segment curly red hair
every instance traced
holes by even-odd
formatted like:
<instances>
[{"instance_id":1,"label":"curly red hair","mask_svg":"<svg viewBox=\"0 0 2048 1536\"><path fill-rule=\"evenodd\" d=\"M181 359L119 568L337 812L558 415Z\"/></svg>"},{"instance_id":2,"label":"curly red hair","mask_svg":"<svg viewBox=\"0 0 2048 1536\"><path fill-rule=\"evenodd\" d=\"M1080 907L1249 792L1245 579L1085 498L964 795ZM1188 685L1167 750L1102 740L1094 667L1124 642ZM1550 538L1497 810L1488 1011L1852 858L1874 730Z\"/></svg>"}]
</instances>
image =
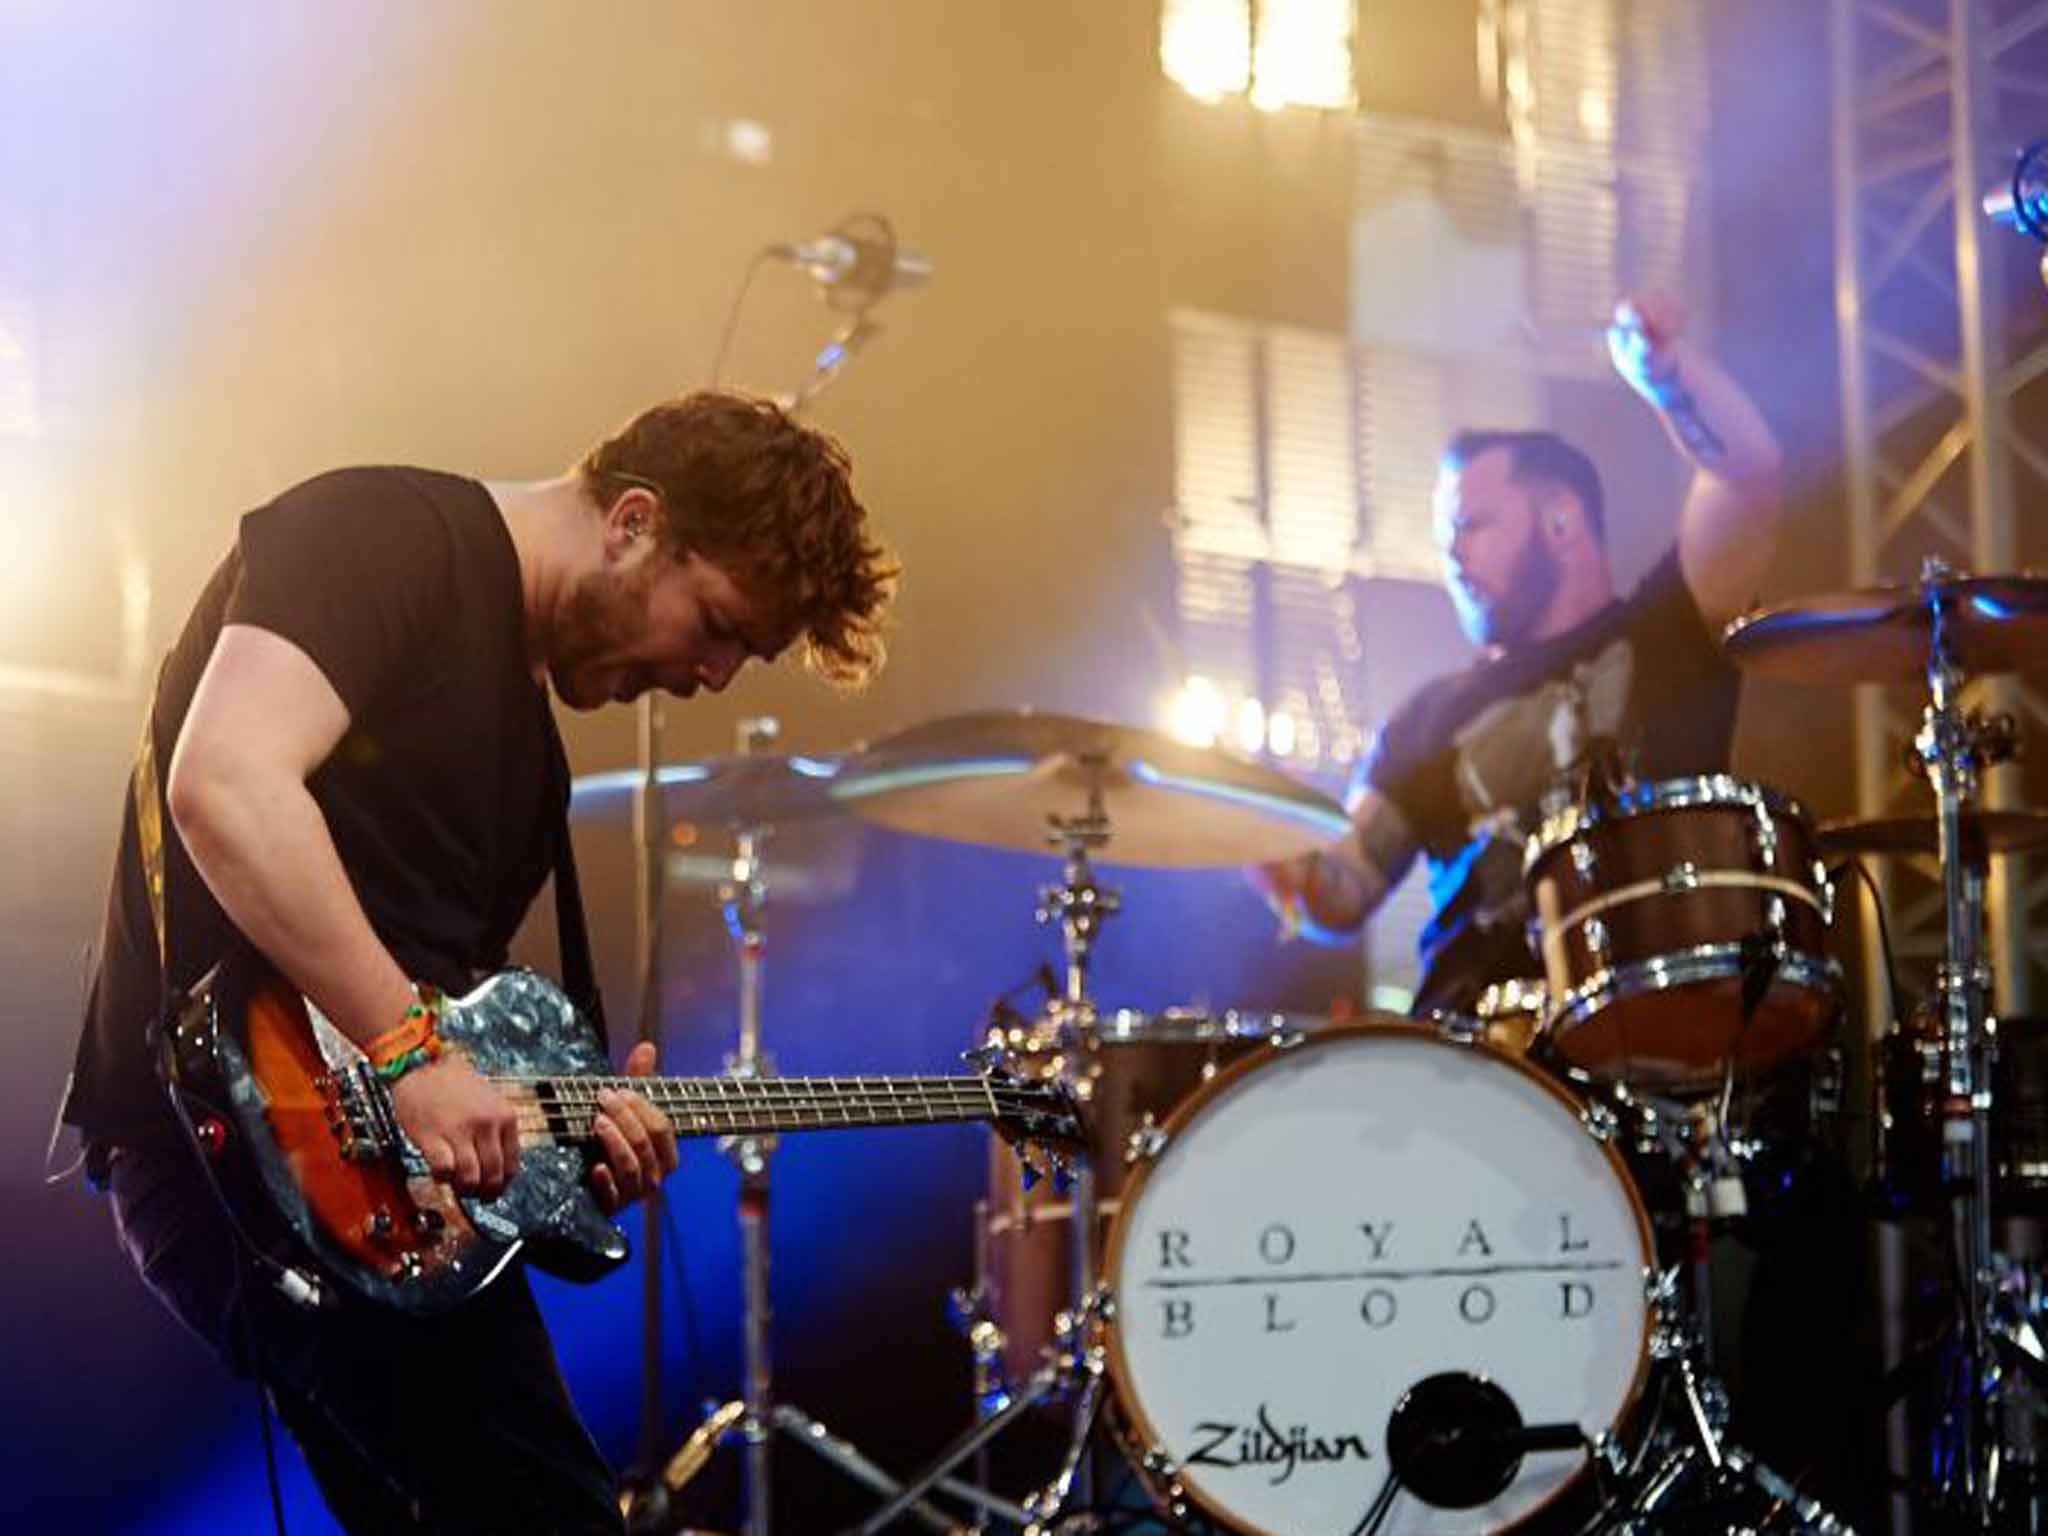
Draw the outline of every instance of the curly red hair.
<instances>
[{"instance_id":1,"label":"curly red hair","mask_svg":"<svg viewBox=\"0 0 2048 1536\"><path fill-rule=\"evenodd\" d=\"M900 575L900 564L867 534L865 510L852 490L850 456L835 439L798 421L772 401L728 391L702 390L652 406L588 452L577 468L585 490L600 507L610 506L631 484L646 484L661 493L663 543L678 555L695 553L722 566L802 644L806 665L835 684L861 685L879 669L886 652L878 632Z\"/></svg>"}]
</instances>

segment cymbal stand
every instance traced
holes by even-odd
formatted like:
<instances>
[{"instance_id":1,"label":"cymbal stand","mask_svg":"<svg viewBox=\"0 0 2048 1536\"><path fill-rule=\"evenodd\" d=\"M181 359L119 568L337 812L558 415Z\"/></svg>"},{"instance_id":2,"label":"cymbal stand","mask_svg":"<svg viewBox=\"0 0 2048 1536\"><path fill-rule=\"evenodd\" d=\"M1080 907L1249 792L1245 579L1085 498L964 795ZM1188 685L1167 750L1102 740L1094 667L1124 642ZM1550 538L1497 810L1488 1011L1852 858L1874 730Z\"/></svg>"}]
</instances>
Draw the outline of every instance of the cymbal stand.
<instances>
[{"instance_id":1,"label":"cymbal stand","mask_svg":"<svg viewBox=\"0 0 2048 1536\"><path fill-rule=\"evenodd\" d=\"M1085 1097L1075 1077L1079 1053L1086 1045L1079 1032L1092 1024L1094 1008L1086 987L1095 944L1103 922L1121 910L1120 893L1096 882L1089 851L1107 846L1113 834L1102 791L1108 760L1101 754L1086 754L1078 759L1088 778L1087 808L1078 816L1049 815L1047 842L1063 851L1063 883L1041 888L1036 916L1041 925L1059 921L1065 960L1065 991L1052 1010L1060 1025L1061 1055L1070 1089ZM1077 1158L1070 1189L1071 1251L1071 1299L1084 1313L1098 1286L1097 1232L1098 1180L1090 1157ZM1092 1494L1086 1451L1101 1397L1098 1378L1082 1396L1071 1429L1068 1453L1053 1502L1062 1504L1071 1494L1085 1504Z\"/></svg>"},{"instance_id":2,"label":"cymbal stand","mask_svg":"<svg viewBox=\"0 0 2048 1536\"><path fill-rule=\"evenodd\" d=\"M1998 1498L1999 1374L1988 1330L1996 1285L1992 1230L1993 1159L1991 1137L1995 1043L1988 1019L1992 977L1982 954L1985 920L1983 879L1966 853L1961 820L1980 790L1983 768L2013 755L2011 724L1964 712L1958 702L1965 674L1951 644L1948 581L1952 574L1940 561L1928 560L1921 581L1932 622L1927 678L1930 696L1911 756L1937 799L1938 852L1944 884L1945 948L1935 985L1944 1043L1944 1157L1959 1265L1958 1336L1964 1359L1967 1402L1949 1405L1959 1449L1943 1495L1967 1502L1980 1528L1990 1527Z\"/></svg>"},{"instance_id":3,"label":"cymbal stand","mask_svg":"<svg viewBox=\"0 0 2048 1536\"><path fill-rule=\"evenodd\" d=\"M1036 917L1042 925L1057 920L1061 926L1066 965L1063 1005L1076 1014L1088 1007L1087 982L1093 947L1103 922L1121 909L1117 890L1097 884L1088 853L1110 843L1112 830L1104 802L1102 779L1108 764L1101 755L1087 755L1079 760L1089 777L1088 808L1080 816L1048 816L1047 843L1060 849L1064 857L1064 878L1061 884L1041 887Z\"/></svg>"},{"instance_id":4,"label":"cymbal stand","mask_svg":"<svg viewBox=\"0 0 2048 1536\"><path fill-rule=\"evenodd\" d=\"M771 1306L768 1281L769 1161L776 1143L772 1135L721 1138L720 1149L739 1170L738 1218L742 1239L742 1331L743 1353L742 1409L736 1428L745 1446L745 1536L769 1536L772 1510L770 1457L772 1382L770 1348ZM722 911L738 960L738 1050L723 1061L728 1076L745 1081L775 1075L774 1061L760 1047L760 1014L766 940L759 923L769 892L762 851L770 829L759 825L736 828L730 878L718 888ZM741 721L738 740L743 753L762 751L776 740L780 726L770 717Z\"/></svg>"},{"instance_id":5,"label":"cymbal stand","mask_svg":"<svg viewBox=\"0 0 2048 1536\"><path fill-rule=\"evenodd\" d=\"M770 1162L778 1140L771 1135L722 1137L718 1146L739 1171L737 1217L742 1239L742 1322L743 1374L741 1399L712 1410L694 1441L709 1431L719 1438L737 1434L745 1448L744 1532L749 1536L770 1536L772 1523L771 1440L778 1429L855 1480L886 1491L894 1485L851 1446L790 1405L775 1403L772 1384L769 1214L771 1206ZM766 944L761 922L770 891L764 852L772 828L759 823L734 826L735 848L729 876L718 888L722 912L736 951L739 978L737 1050L724 1058L725 1072L737 1081L753 1081L776 1076L775 1060L761 1045L761 1010ZM739 723L739 747L744 754L765 751L776 741L780 727L772 717L755 717ZM694 1464L681 1475L664 1478L674 1491L697 1469ZM951 1528L926 1509L916 1512L942 1529Z\"/></svg>"}]
</instances>

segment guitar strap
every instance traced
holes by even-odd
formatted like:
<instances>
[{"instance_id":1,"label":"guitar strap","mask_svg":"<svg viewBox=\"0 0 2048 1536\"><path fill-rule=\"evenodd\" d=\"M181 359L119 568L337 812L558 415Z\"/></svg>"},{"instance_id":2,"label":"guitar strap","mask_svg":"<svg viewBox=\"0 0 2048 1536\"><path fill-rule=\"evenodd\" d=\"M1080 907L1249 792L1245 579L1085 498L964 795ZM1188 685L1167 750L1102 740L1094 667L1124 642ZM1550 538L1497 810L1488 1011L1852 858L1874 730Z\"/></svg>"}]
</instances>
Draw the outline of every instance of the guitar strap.
<instances>
[{"instance_id":1,"label":"guitar strap","mask_svg":"<svg viewBox=\"0 0 2048 1536\"><path fill-rule=\"evenodd\" d=\"M570 833L565 819L558 831L556 864L554 878L557 912L558 943L564 990L595 1030L602 1045L609 1049L609 1036L600 992L597 986Z\"/></svg>"},{"instance_id":2,"label":"guitar strap","mask_svg":"<svg viewBox=\"0 0 2048 1536\"><path fill-rule=\"evenodd\" d=\"M567 816L568 762L551 709L543 702L556 783L561 787L563 799L557 824L554 881L557 912L557 934L563 986L573 1003L595 1029L601 1045L609 1050L609 1037L600 990L597 984Z\"/></svg>"},{"instance_id":3,"label":"guitar strap","mask_svg":"<svg viewBox=\"0 0 2048 1536\"><path fill-rule=\"evenodd\" d=\"M168 991L164 851L162 829L162 804L154 746L154 707L145 716L141 739L130 781L136 816L138 846L157 942L161 990Z\"/></svg>"}]
</instances>

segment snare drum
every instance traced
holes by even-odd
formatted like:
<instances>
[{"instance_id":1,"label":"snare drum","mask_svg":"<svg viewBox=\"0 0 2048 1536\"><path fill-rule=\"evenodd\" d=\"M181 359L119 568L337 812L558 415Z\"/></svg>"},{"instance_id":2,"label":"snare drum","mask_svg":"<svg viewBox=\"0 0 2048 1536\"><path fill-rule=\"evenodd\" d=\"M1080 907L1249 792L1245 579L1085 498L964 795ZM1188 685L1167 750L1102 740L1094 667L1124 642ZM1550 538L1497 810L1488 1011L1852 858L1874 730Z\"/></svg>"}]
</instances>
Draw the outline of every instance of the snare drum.
<instances>
[{"instance_id":1,"label":"snare drum","mask_svg":"<svg viewBox=\"0 0 2048 1536\"><path fill-rule=\"evenodd\" d=\"M1094 1235L1098 1254L1106 1221L1115 1214L1126 1175L1126 1153L1134 1134L1165 1121L1176 1107L1226 1065L1277 1038L1294 1038L1323 1027L1325 1020L1311 1016L1170 1009L1156 1014L1126 1010L1085 1018L1067 1027L1041 1020L1014 1047L1017 1071L1030 1078L1070 1077L1086 1123L1098 1224ZM1004 1366L1012 1380L1021 1380L1040 1364L1040 1350L1051 1340L1055 1315L1074 1303L1072 1201L1048 1180L1025 1189L1018 1158L1006 1140L991 1137L990 1196L980 1226L978 1275L985 1308L1005 1336Z\"/></svg>"},{"instance_id":2,"label":"snare drum","mask_svg":"<svg viewBox=\"0 0 2048 1536\"><path fill-rule=\"evenodd\" d=\"M1628 1418L1647 1371L1650 1223L1620 1156L1565 1088L1516 1057L1415 1023L1338 1025L1292 1048L1267 1050L1214 1078L1172 1116L1161 1148L1135 1170L1111 1230L1104 1271L1116 1302L1105 1332L1119 1428L1136 1467L1163 1497L1178 1489L1230 1529L1288 1536L1342 1536L1356 1527L1389 1473L1385 1437L1393 1408L1419 1382L1444 1372L1472 1373L1503 1388L1527 1424L1573 1422L1594 1438ZM1496 1531L1536 1513L1586 1471L1584 1452L1530 1453L1490 1503L1452 1514L1400 1496L1381 1530Z\"/></svg>"},{"instance_id":3,"label":"snare drum","mask_svg":"<svg viewBox=\"0 0 2048 1536\"><path fill-rule=\"evenodd\" d=\"M1711 1090L1730 1066L1743 1071L1819 1047L1837 1018L1841 989L1840 966L1825 952L1833 896L1809 821L1796 803L1762 786L1719 776L1633 785L1551 817L1530 842L1524 867L1552 1003L1546 1041L1560 1059L1589 1073L1662 1090Z\"/></svg>"}]
</instances>

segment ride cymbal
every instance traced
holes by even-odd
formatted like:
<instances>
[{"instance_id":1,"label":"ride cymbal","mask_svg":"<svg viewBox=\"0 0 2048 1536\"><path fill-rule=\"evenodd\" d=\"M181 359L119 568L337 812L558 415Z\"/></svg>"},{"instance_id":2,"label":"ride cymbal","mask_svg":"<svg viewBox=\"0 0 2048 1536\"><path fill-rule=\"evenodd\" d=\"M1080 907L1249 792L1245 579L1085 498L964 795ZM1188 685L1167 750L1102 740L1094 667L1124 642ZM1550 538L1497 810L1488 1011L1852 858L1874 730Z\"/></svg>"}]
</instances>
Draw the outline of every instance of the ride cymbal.
<instances>
[{"instance_id":1,"label":"ride cymbal","mask_svg":"<svg viewBox=\"0 0 2048 1536\"><path fill-rule=\"evenodd\" d=\"M1861 819L1841 819L1822 824L1817 831L1817 846L1824 857L1864 854L1937 856L1939 827L1935 815ZM1963 850L1967 861L1978 862L1990 854L2022 854L2048 848L2048 815L2024 810L1967 810L1962 815Z\"/></svg>"},{"instance_id":2,"label":"ride cymbal","mask_svg":"<svg viewBox=\"0 0 2048 1536\"><path fill-rule=\"evenodd\" d=\"M1909 684L1926 679L1938 609L1949 654L1965 675L1977 676L2022 670L2040 664L2048 642L2048 578L2025 575L1981 576L1951 575L1913 585L1885 585L1818 596L1744 615L1726 629L1723 645L1731 659L1749 673L1796 682L1840 686L1862 683Z\"/></svg>"},{"instance_id":3,"label":"ride cymbal","mask_svg":"<svg viewBox=\"0 0 2048 1536\"><path fill-rule=\"evenodd\" d=\"M745 827L779 825L844 813L830 791L841 766L840 758L773 754L737 754L691 762L663 765L657 770L664 820ZM571 820L625 820L632 815L634 792L642 777L638 768L583 775L572 781L570 803Z\"/></svg>"},{"instance_id":4,"label":"ride cymbal","mask_svg":"<svg viewBox=\"0 0 2048 1536\"><path fill-rule=\"evenodd\" d=\"M1001 710L945 718L903 730L847 757L830 791L834 799L863 818L904 831L982 846L1043 851L1059 842L1059 825L1100 812L1104 837L1090 840L1091 858L1108 865L1197 868L1278 860L1325 845L1347 832L1348 822L1335 800L1269 766L1214 749L1192 747L1145 728L1028 710Z\"/></svg>"}]
</instances>

